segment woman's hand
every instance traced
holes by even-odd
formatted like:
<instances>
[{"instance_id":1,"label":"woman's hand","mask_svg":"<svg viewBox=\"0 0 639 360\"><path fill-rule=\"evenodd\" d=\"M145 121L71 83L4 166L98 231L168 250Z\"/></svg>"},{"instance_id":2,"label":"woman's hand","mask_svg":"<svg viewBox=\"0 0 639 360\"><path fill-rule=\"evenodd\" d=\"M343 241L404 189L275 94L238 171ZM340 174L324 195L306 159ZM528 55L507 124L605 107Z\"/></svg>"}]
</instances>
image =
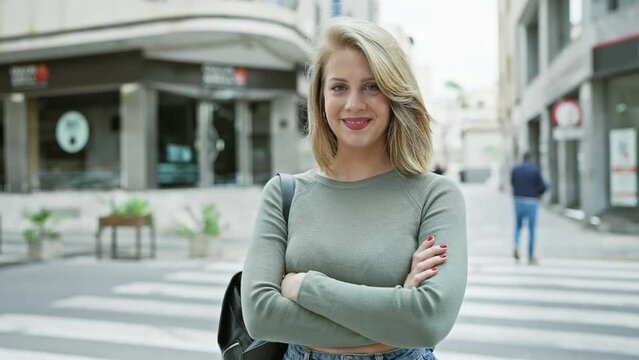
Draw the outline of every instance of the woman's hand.
<instances>
[{"instance_id":1,"label":"woman's hand","mask_svg":"<svg viewBox=\"0 0 639 360\"><path fill-rule=\"evenodd\" d=\"M445 262L446 258L447 245L443 244L435 247L433 247L434 241L434 236L430 235L427 240L423 242L413 254L412 259L411 270L407 277L403 286L404 288L409 289L417 287L424 281L437 273L437 266Z\"/></svg>"},{"instance_id":2,"label":"woman's hand","mask_svg":"<svg viewBox=\"0 0 639 360\"><path fill-rule=\"evenodd\" d=\"M283 296L291 300L296 302L301 285L305 277L306 273L288 273L282 280L281 288L281 292Z\"/></svg>"}]
</instances>

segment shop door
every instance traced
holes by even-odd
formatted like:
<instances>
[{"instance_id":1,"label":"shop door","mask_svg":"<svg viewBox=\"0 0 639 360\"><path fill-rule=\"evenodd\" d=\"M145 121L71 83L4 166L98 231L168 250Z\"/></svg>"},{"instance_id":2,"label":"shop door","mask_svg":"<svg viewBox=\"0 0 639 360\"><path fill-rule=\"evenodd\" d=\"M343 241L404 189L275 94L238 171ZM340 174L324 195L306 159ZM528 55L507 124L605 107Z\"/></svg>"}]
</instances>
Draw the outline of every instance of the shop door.
<instances>
[{"instance_id":1,"label":"shop door","mask_svg":"<svg viewBox=\"0 0 639 360\"><path fill-rule=\"evenodd\" d=\"M217 155L214 165L214 184L237 184L237 154L236 141L235 120L236 118L234 102L224 102L222 103L216 103L214 107L213 119L214 133L212 136L213 140L213 145L216 149Z\"/></svg>"}]
</instances>

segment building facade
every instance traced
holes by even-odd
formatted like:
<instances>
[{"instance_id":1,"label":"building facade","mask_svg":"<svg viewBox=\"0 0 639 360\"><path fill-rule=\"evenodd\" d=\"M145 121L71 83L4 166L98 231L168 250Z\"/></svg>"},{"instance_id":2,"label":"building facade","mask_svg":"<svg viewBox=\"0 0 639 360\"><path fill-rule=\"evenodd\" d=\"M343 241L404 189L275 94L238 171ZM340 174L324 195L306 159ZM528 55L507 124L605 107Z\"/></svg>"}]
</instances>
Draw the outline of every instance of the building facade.
<instances>
[{"instance_id":1,"label":"building facade","mask_svg":"<svg viewBox=\"0 0 639 360\"><path fill-rule=\"evenodd\" d=\"M0 177L2 188L9 193L69 189L103 189L122 188L130 190L179 187L206 187L218 184L245 185L265 183L275 172L297 172L309 163L302 155L303 123L307 89L305 70L310 45L321 23L334 16L347 15L377 21L377 1L291 0L0 0Z\"/></svg>"},{"instance_id":2,"label":"building facade","mask_svg":"<svg viewBox=\"0 0 639 360\"><path fill-rule=\"evenodd\" d=\"M527 150L540 166L550 186L549 193L545 201L569 216L593 225L604 225L613 230L636 231L639 223L639 209L637 165L637 133L639 129L639 7L638 1L610 0L499 0L500 51L499 119L504 141L508 149L508 157L504 169L509 169ZM503 170L502 183L508 184L508 172Z\"/></svg>"}]
</instances>

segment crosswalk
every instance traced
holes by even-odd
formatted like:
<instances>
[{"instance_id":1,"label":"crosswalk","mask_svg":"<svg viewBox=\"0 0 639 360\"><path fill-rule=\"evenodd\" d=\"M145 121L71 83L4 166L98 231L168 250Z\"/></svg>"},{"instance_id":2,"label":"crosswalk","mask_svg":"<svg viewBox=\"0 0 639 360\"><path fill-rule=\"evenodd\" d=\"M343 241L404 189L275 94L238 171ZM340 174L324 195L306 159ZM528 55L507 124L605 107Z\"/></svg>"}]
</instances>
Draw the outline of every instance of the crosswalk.
<instances>
[{"instance_id":1,"label":"crosswalk","mask_svg":"<svg viewBox=\"0 0 639 360\"><path fill-rule=\"evenodd\" d=\"M452 331L436 351L441 359L477 359L481 356L497 359L639 359L639 264L619 261L546 259L538 266L519 265L507 258L476 257L469 261L469 281L463 305L457 322Z\"/></svg>"},{"instance_id":2,"label":"crosswalk","mask_svg":"<svg viewBox=\"0 0 639 360\"><path fill-rule=\"evenodd\" d=\"M178 266L170 271L159 281L135 281L115 285L110 288L107 295L80 294L52 301L46 314L0 313L0 360L62 360L179 359L220 359L217 343L217 321L226 284L233 274L241 268L241 263L218 263L203 265L194 270L190 265L184 269ZM15 347L7 340L13 337L20 346Z\"/></svg>"},{"instance_id":3,"label":"crosswalk","mask_svg":"<svg viewBox=\"0 0 639 360\"><path fill-rule=\"evenodd\" d=\"M639 264L616 261L547 259L537 266L518 265L506 258L477 257L470 259L468 288L458 320L451 333L434 351L439 360L605 359L620 360L639 358ZM0 312L0 360L42 360L207 359L220 360L216 339L216 325L225 286L231 275L242 266L238 263L212 263L170 268L158 279L125 282L112 285L104 293L80 293L50 301L47 311L38 313Z\"/></svg>"}]
</instances>

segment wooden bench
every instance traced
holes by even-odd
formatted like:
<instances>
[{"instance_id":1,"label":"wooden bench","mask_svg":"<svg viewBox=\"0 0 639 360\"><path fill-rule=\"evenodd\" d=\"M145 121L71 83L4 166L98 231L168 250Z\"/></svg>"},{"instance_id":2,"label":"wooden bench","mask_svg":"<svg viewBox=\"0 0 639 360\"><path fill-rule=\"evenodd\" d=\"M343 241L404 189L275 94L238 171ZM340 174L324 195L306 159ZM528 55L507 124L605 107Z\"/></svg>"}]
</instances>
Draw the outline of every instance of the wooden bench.
<instances>
[{"instance_id":1,"label":"wooden bench","mask_svg":"<svg viewBox=\"0 0 639 360\"><path fill-rule=\"evenodd\" d=\"M141 259L141 231L142 227L148 227L150 231L150 257L155 259L156 253L156 245L155 232L152 215L140 216L109 215L99 218L98 230L96 234L96 257L101 259L102 253L101 236L102 230L106 227L111 227L111 258L115 259L118 258L117 249L117 227L135 227L135 259Z\"/></svg>"}]
</instances>

